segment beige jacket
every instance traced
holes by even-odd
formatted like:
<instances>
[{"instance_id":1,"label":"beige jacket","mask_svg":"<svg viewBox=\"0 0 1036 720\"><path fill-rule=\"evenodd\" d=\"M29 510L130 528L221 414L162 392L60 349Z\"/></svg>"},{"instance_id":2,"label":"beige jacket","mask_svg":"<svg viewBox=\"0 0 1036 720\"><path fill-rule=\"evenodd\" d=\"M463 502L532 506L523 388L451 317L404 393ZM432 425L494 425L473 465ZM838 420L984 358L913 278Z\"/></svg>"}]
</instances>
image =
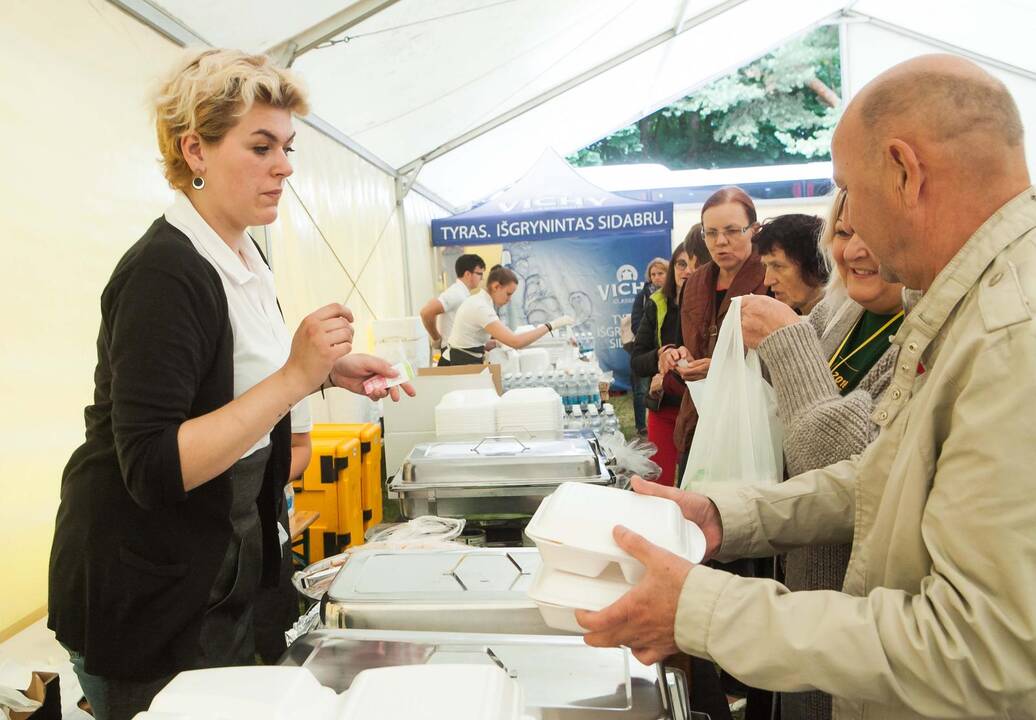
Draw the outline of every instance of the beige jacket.
<instances>
[{"instance_id":1,"label":"beige jacket","mask_svg":"<svg viewBox=\"0 0 1036 720\"><path fill-rule=\"evenodd\" d=\"M688 574L677 611L676 640L684 652L712 659L749 685L785 691L819 689L835 696L835 718L1036 718L1036 321L1036 189L1030 188L995 213L954 257L906 319L894 340L900 352L891 384L871 416L883 431L861 456L771 486L714 493L723 521L724 538L719 559L766 555L813 543L854 543L843 591L791 592L773 581L738 577L700 565Z\"/></svg>"}]
</instances>

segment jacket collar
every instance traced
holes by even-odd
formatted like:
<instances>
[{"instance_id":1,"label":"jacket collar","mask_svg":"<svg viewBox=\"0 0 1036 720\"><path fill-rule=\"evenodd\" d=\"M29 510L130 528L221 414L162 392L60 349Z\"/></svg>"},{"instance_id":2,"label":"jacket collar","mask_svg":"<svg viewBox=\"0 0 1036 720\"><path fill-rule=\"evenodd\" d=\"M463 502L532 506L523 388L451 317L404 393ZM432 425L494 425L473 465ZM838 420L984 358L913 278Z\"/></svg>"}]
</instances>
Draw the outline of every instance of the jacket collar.
<instances>
[{"instance_id":1,"label":"jacket collar","mask_svg":"<svg viewBox=\"0 0 1036 720\"><path fill-rule=\"evenodd\" d=\"M188 236L199 253L206 257L219 270L222 275L238 285L242 285L257 277L241 261L237 255L207 223L182 191L176 191L172 206L166 210L165 217L167 221ZM251 266L257 268L266 264L246 234L242 239L241 248Z\"/></svg>"}]
</instances>

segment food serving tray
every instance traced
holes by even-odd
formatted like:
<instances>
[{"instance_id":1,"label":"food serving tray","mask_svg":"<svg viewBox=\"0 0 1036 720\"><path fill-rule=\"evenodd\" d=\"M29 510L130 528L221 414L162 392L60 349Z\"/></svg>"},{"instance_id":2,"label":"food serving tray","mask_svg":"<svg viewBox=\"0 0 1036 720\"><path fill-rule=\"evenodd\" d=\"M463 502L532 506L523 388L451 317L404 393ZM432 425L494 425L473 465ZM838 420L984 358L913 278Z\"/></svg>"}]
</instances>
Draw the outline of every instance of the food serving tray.
<instances>
[{"instance_id":1,"label":"food serving tray","mask_svg":"<svg viewBox=\"0 0 1036 720\"><path fill-rule=\"evenodd\" d=\"M640 664L626 648L590 648L579 637L456 633L407 632L383 630L327 630L316 630L297 640L280 660L281 665L306 667L320 683L340 693L348 689L359 672L371 668L426 664L495 664L517 679L524 692L527 715L537 720L657 720L687 717L687 685L682 675L670 672L662 679L657 668ZM665 710L671 706L676 713Z\"/></svg>"},{"instance_id":2,"label":"food serving tray","mask_svg":"<svg viewBox=\"0 0 1036 720\"><path fill-rule=\"evenodd\" d=\"M477 548L450 550L381 550L355 553L342 568L331 584L323 601L323 621L327 627L342 628L531 634L556 632L545 624L536 605L527 595L535 572L540 566L540 555L534 547L523 548Z\"/></svg>"}]
</instances>

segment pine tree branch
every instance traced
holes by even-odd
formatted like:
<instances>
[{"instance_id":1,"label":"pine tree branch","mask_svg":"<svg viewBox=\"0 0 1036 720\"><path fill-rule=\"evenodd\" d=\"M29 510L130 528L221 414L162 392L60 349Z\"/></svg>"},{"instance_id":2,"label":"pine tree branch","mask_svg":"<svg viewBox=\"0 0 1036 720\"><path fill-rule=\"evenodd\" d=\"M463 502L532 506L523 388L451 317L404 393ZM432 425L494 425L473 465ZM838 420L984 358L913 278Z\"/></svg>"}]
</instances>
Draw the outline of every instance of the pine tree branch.
<instances>
[{"instance_id":1,"label":"pine tree branch","mask_svg":"<svg viewBox=\"0 0 1036 720\"><path fill-rule=\"evenodd\" d=\"M841 102L840 96L819 79L815 76L805 84L806 86L817 95L818 99L825 105L832 108L837 107Z\"/></svg>"}]
</instances>

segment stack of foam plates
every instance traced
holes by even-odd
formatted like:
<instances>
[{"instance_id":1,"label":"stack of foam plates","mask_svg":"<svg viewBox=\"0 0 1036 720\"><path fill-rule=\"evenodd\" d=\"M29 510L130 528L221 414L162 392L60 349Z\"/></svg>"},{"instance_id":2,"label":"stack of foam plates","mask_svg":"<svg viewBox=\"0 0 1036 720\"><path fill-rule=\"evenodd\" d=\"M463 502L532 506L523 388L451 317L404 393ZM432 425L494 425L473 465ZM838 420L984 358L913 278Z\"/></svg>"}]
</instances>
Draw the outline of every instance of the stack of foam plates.
<instances>
[{"instance_id":1,"label":"stack of foam plates","mask_svg":"<svg viewBox=\"0 0 1036 720\"><path fill-rule=\"evenodd\" d=\"M565 483L542 502L526 529L526 534L535 542L543 561L529 590L529 596L538 606L546 624L557 629L585 633L575 620L575 609L599 610L613 603L641 579L646 571L645 566L615 544L612 533L615 526L621 524L646 538L650 542L696 563L702 560L705 550L705 538L699 526L683 518L679 505L670 500L612 488Z\"/></svg>"},{"instance_id":2,"label":"stack of foam plates","mask_svg":"<svg viewBox=\"0 0 1036 720\"><path fill-rule=\"evenodd\" d=\"M558 433L563 432L564 408L560 397L553 388L541 387L537 388L521 388L510 390L500 397L496 410L496 428L499 433L537 433L541 432Z\"/></svg>"},{"instance_id":3,"label":"stack of foam plates","mask_svg":"<svg viewBox=\"0 0 1036 720\"><path fill-rule=\"evenodd\" d=\"M357 674L345 696L345 706L336 720L409 720L417 718L424 720L529 720L524 711L525 702L523 690L517 681L496 665L445 664L425 664L368 669Z\"/></svg>"},{"instance_id":4,"label":"stack of foam plates","mask_svg":"<svg viewBox=\"0 0 1036 720\"><path fill-rule=\"evenodd\" d=\"M520 371L524 373L534 373L548 371L551 367L551 360L549 350L540 348L526 348L518 351L519 357Z\"/></svg>"},{"instance_id":5,"label":"stack of foam plates","mask_svg":"<svg viewBox=\"0 0 1036 720\"><path fill-rule=\"evenodd\" d=\"M435 409L436 434L439 438L476 437L483 437L496 433L497 409L500 398L493 389L454 390L445 394Z\"/></svg>"}]
</instances>

